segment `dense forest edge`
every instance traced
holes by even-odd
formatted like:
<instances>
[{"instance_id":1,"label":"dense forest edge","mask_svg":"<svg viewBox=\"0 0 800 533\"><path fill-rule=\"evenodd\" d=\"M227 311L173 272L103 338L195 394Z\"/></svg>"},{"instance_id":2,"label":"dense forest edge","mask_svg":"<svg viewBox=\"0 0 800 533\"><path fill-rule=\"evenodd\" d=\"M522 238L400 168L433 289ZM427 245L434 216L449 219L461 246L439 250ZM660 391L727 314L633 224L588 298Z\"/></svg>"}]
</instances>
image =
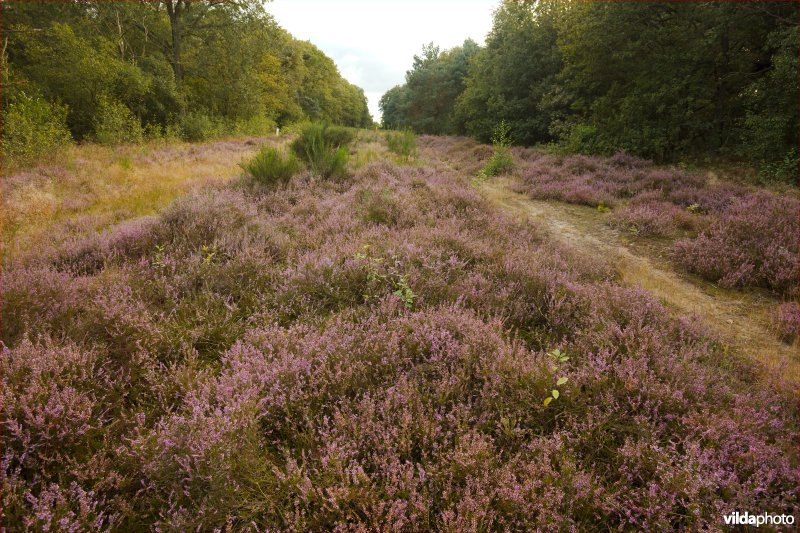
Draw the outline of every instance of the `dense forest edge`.
<instances>
[{"instance_id":1,"label":"dense forest edge","mask_svg":"<svg viewBox=\"0 0 800 533\"><path fill-rule=\"evenodd\" d=\"M0 8L2 16L2 148L4 173L27 166L71 143L89 141L110 145L148 141L200 141L224 136L263 135L290 124L319 119L347 126L364 127L373 125L363 90L343 79L333 61L310 42L296 40L276 23L260 0L193 2L186 0L165 0L154 2L3 2Z\"/></svg>"},{"instance_id":2,"label":"dense forest edge","mask_svg":"<svg viewBox=\"0 0 800 533\"><path fill-rule=\"evenodd\" d=\"M414 60L404 83L389 90L380 100L383 127L432 134L466 135L487 143L496 124L507 122L513 144L545 146L553 152L611 155L619 151L665 163L684 162L741 165L760 183L796 183L798 168L798 6L792 2L745 2L637 3L506 0L498 5L484 47L469 39L460 46L444 51L430 42ZM9 2L2 3L3 170L6 174L52 154L68 143L91 141L110 145L145 141L206 140L223 136L263 135L296 123L319 121L358 127L374 126L363 90L343 79L333 61L311 43L292 38L257 1L199 2L167 0L141 3L74 2L65 4Z\"/></svg>"},{"instance_id":3,"label":"dense forest edge","mask_svg":"<svg viewBox=\"0 0 800 533\"><path fill-rule=\"evenodd\" d=\"M493 27L483 48L471 40L446 51L430 43L415 58L404 83L386 92L379 103L386 128L410 128L419 133L468 135L487 143L496 124L504 120L509 125L513 143L523 145L545 144L557 152L611 155L621 150L660 162L726 160L752 166L759 182L797 181L797 117L798 3L790 2L591 2L506 0L494 12Z\"/></svg>"}]
</instances>

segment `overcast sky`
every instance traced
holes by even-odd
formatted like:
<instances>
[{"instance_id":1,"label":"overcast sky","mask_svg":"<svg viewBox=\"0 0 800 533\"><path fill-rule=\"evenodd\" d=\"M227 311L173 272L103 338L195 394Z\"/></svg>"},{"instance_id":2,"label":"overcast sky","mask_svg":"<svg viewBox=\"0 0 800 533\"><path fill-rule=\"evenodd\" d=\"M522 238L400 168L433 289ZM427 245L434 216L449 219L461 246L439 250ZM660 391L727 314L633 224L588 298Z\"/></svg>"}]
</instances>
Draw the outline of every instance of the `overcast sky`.
<instances>
[{"instance_id":1,"label":"overcast sky","mask_svg":"<svg viewBox=\"0 0 800 533\"><path fill-rule=\"evenodd\" d=\"M349 81L364 89L374 120L380 121L378 101L387 90L404 82L405 73L411 66L414 55L420 53L423 45L432 41L444 50L461 44L468 36L482 45L491 27L491 13L500 0L273 0L266 4L266 9L275 17L279 24L296 38L310 41L334 60L343 76Z\"/></svg>"}]
</instances>

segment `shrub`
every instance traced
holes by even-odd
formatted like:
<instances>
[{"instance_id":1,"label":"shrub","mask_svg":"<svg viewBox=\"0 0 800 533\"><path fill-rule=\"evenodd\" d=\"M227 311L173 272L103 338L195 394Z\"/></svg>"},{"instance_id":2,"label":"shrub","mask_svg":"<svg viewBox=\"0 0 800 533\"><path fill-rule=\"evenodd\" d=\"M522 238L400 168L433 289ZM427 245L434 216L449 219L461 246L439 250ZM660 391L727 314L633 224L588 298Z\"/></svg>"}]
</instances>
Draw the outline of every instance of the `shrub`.
<instances>
[{"instance_id":1,"label":"shrub","mask_svg":"<svg viewBox=\"0 0 800 533\"><path fill-rule=\"evenodd\" d=\"M335 150L342 147L348 149L355 137L352 129L339 126L334 126L324 122L320 123L307 123L303 125L298 138L292 144L292 150L301 158L305 158L310 149L312 151L323 144Z\"/></svg>"},{"instance_id":2,"label":"shrub","mask_svg":"<svg viewBox=\"0 0 800 533\"><path fill-rule=\"evenodd\" d=\"M292 152L285 154L275 148L268 146L264 146L251 160L241 165L242 168L259 183L263 185L272 185L278 183L286 183L300 168L300 162Z\"/></svg>"},{"instance_id":3,"label":"shrub","mask_svg":"<svg viewBox=\"0 0 800 533\"><path fill-rule=\"evenodd\" d=\"M786 293L797 285L800 268L800 244L797 239L800 234L800 202L790 198L779 197L763 192L744 197L720 215L698 238L681 240L675 243L672 254L676 262L691 272L727 287L760 286Z\"/></svg>"},{"instance_id":4,"label":"shrub","mask_svg":"<svg viewBox=\"0 0 800 533\"><path fill-rule=\"evenodd\" d=\"M688 210L667 202L652 201L628 205L617 210L612 214L611 221L612 225L626 229L640 236L668 237L675 234L680 230L691 230L697 225L696 216Z\"/></svg>"},{"instance_id":5,"label":"shrub","mask_svg":"<svg viewBox=\"0 0 800 533\"><path fill-rule=\"evenodd\" d=\"M485 176L495 176L508 173L512 170L514 165L513 158L510 147L511 146L510 129L508 125L505 121L501 121L495 128L492 137L492 143L494 147L494 153L483 168L482 171Z\"/></svg>"},{"instance_id":6,"label":"shrub","mask_svg":"<svg viewBox=\"0 0 800 533\"><path fill-rule=\"evenodd\" d=\"M301 159L307 162L312 173L325 178L343 178L346 174L346 165L349 157L347 147L353 140L353 134L351 130L342 127L330 126L325 123L313 123L306 127L301 134L291 145L292 151Z\"/></svg>"},{"instance_id":7,"label":"shrub","mask_svg":"<svg viewBox=\"0 0 800 533\"><path fill-rule=\"evenodd\" d=\"M220 135L224 132L221 124L205 114L197 112L192 112L185 115L181 121L181 127L183 138L188 141L196 142L210 139Z\"/></svg>"},{"instance_id":8,"label":"shrub","mask_svg":"<svg viewBox=\"0 0 800 533\"><path fill-rule=\"evenodd\" d=\"M246 119L239 119L235 121L230 129L231 133L236 135L259 136L273 135L275 133L276 125L275 121L263 115L255 115Z\"/></svg>"},{"instance_id":9,"label":"shrub","mask_svg":"<svg viewBox=\"0 0 800 533\"><path fill-rule=\"evenodd\" d=\"M130 109L121 102L106 98L101 98L94 119L94 136L97 143L110 145L126 143L136 143L142 141L144 134L141 124L138 118L134 116Z\"/></svg>"},{"instance_id":10,"label":"shrub","mask_svg":"<svg viewBox=\"0 0 800 533\"><path fill-rule=\"evenodd\" d=\"M798 185L798 168L800 168L800 162L798 159L798 152L797 148L791 148L783 158L770 162L763 162L759 170L759 179L762 183L781 182Z\"/></svg>"},{"instance_id":11,"label":"shrub","mask_svg":"<svg viewBox=\"0 0 800 533\"><path fill-rule=\"evenodd\" d=\"M29 96L24 93L18 93L9 103L4 115L2 127L2 154L5 170L21 165L29 165L39 158L68 145L72 139L66 125L67 107L49 103L39 96Z\"/></svg>"},{"instance_id":12,"label":"shrub","mask_svg":"<svg viewBox=\"0 0 800 533\"><path fill-rule=\"evenodd\" d=\"M591 154L597 154L606 152L597 129L594 125L579 123L561 125L560 132L560 140L556 148L557 152L569 154L576 154L580 153Z\"/></svg>"},{"instance_id":13,"label":"shrub","mask_svg":"<svg viewBox=\"0 0 800 533\"><path fill-rule=\"evenodd\" d=\"M406 129L402 131L394 131L388 132L386 137L388 149L399 156L402 161L407 161L416 156L417 146L416 137L412 130Z\"/></svg>"}]
</instances>

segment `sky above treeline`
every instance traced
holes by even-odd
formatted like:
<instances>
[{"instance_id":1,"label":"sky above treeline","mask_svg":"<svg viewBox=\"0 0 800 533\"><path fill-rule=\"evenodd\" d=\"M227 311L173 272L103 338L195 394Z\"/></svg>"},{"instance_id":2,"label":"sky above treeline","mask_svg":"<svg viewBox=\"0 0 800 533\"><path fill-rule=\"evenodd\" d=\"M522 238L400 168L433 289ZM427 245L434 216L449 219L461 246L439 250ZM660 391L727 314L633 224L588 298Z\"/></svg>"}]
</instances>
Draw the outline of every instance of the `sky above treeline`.
<instances>
[{"instance_id":1,"label":"sky above treeline","mask_svg":"<svg viewBox=\"0 0 800 533\"><path fill-rule=\"evenodd\" d=\"M492 12L500 0L273 0L266 4L267 11L273 15L279 24L296 38L310 41L335 61L342 75L349 81L363 88L368 99L370 111L376 121L380 121L379 99L387 90L405 81L405 72L411 68L414 55L420 53L423 45L432 42L444 49L459 45L468 37L482 45L491 28Z\"/></svg>"}]
</instances>

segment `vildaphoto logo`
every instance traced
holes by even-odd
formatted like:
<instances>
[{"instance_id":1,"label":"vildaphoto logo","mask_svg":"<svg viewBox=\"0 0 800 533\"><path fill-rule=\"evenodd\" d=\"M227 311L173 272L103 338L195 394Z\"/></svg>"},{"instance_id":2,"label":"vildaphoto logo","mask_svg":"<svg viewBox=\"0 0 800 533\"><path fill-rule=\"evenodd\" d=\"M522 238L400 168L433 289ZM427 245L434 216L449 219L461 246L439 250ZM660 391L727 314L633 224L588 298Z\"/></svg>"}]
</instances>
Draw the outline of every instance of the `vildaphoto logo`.
<instances>
[{"instance_id":1,"label":"vildaphoto logo","mask_svg":"<svg viewBox=\"0 0 800 533\"><path fill-rule=\"evenodd\" d=\"M779 514L770 514L765 512L760 514L751 514L748 512L741 513L737 511L724 516L724 521L726 525L749 525L757 527L764 525L794 525L795 519L793 515Z\"/></svg>"}]
</instances>

